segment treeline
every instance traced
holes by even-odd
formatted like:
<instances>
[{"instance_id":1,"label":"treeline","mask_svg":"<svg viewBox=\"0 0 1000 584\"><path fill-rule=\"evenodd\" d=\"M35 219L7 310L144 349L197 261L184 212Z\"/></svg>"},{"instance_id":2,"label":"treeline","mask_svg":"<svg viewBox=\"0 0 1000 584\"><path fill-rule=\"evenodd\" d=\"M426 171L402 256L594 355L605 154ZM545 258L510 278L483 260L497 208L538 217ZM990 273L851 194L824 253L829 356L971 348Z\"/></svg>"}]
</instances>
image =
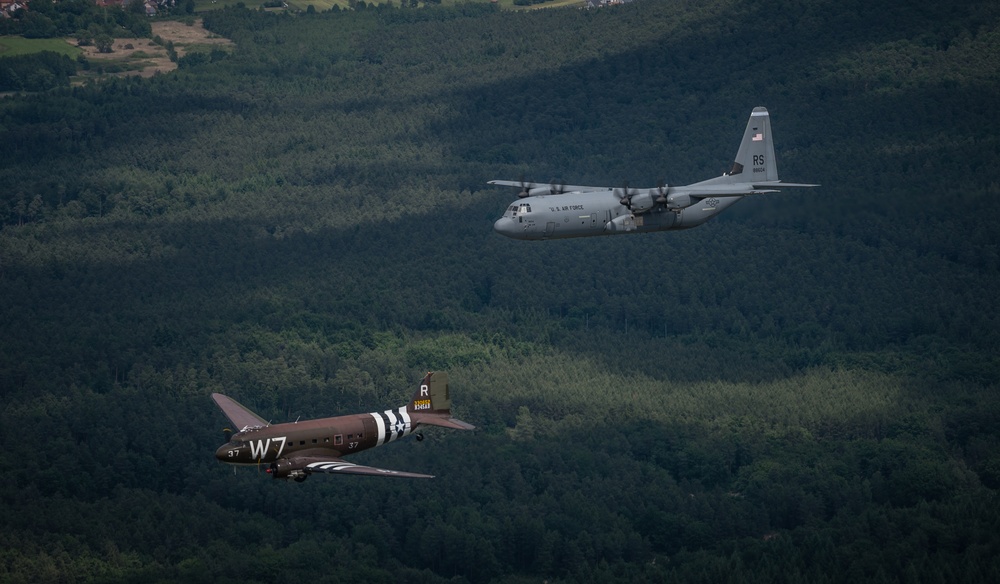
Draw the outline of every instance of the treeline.
<instances>
[{"instance_id":1,"label":"treeline","mask_svg":"<svg viewBox=\"0 0 1000 584\"><path fill-rule=\"evenodd\" d=\"M61 86L67 87L71 76L76 73L76 63L67 56L50 51L44 51L35 54L7 57L0 61L0 91L41 91Z\"/></svg>"},{"instance_id":2,"label":"treeline","mask_svg":"<svg viewBox=\"0 0 1000 584\"><path fill-rule=\"evenodd\" d=\"M65 0L57 2L52 0L31 0L30 9L17 11L8 18L0 18L0 35L19 35L29 38L75 37L84 34L92 38L101 34L107 34L113 38L124 37L151 37L151 27L146 16L144 2L132 1L125 7L118 6L102 7L90 0Z\"/></svg>"},{"instance_id":3,"label":"treeline","mask_svg":"<svg viewBox=\"0 0 1000 584\"><path fill-rule=\"evenodd\" d=\"M129 78L0 100L0 392L0 581L278 581L575 582L598 581L998 581L997 490L1000 486L1000 319L994 299L1000 276L996 112L999 7L996 3L735 1L636 2L610 10L505 13L483 4L417 10L386 7L295 15L231 7L204 15L209 30L235 40L236 51L186 60L180 71L147 79ZM770 110L782 179L822 183L815 191L750 198L715 222L687 232L534 243L503 240L490 227L516 193L485 186L493 178L615 185L694 182L727 169L751 108ZM221 390L274 422L381 409L403 403L424 371L449 370L456 414L481 428L476 433L427 432L427 438L363 454L358 461L437 475L426 483L315 476L301 485L278 483L250 468L234 472L213 460L225 421L207 395Z\"/></svg>"}]
</instances>

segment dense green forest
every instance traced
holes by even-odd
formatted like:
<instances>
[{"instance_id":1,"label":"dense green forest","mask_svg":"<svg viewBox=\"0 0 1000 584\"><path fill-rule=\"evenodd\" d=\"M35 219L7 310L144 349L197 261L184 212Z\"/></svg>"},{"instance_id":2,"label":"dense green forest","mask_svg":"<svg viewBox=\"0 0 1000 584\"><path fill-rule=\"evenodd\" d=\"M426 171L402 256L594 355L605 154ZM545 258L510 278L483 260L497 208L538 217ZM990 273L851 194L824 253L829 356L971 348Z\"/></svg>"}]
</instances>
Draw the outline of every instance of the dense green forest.
<instances>
[{"instance_id":1,"label":"dense green forest","mask_svg":"<svg viewBox=\"0 0 1000 584\"><path fill-rule=\"evenodd\" d=\"M58 86L69 86L71 77L76 73L77 64L67 56L58 54L52 51L42 51L38 53L5 57L0 64L0 91L39 91Z\"/></svg>"},{"instance_id":2,"label":"dense green forest","mask_svg":"<svg viewBox=\"0 0 1000 584\"><path fill-rule=\"evenodd\" d=\"M482 3L414 8L397 6L292 14L231 7L203 14L206 28L235 41L236 50L184 61L176 72L0 98L0 504L0 581L21 582L855 582L1000 582L1000 180L991 170L1000 166L1000 4L991 1L869 0L648 0L610 9L510 12ZM486 186L490 179L558 180L578 184L684 184L718 175L730 165L751 108L769 109L782 179L823 184L819 189L751 197L710 224L686 232L545 242L511 241L490 229L515 192ZM299 485L215 461L226 421L208 395L223 391L275 421L370 411L404 403L425 370L448 370L456 414L480 428L472 434L441 430L351 459L438 476L429 482L318 475Z\"/></svg>"}]
</instances>

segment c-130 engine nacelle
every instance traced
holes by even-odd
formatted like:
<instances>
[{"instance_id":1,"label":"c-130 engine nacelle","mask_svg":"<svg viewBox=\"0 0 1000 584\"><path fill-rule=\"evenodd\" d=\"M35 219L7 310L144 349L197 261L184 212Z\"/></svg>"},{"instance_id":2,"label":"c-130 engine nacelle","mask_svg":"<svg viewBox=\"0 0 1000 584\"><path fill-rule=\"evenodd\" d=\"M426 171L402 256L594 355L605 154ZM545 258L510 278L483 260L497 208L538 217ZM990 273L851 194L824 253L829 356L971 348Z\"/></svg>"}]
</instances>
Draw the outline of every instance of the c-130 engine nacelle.
<instances>
[{"instance_id":1,"label":"c-130 engine nacelle","mask_svg":"<svg viewBox=\"0 0 1000 584\"><path fill-rule=\"evenodd\" d=\"M676 211L691 206L695 201L688 193L677 193L675 194L670 194L667 198L667 209Z\"/></svg>"},{"instance_id":2,"label":"c-130 engine nacelle","mask_svg":"<svg viewBox=\"0 0 1000 584\"><path fill-rule=\"evenodd\" d=\"M626 187L614 191L615 196L620 198L620 204L625 207L633 214L642 214L654 208L657 203L654 197L654 191L649 190L643 191L631 190Z\"/></svg>"},{"instance_id":3,"label":"c-130 engine nacelle","mask_svg":"<svg viewBox=\"0 0 1000 584\"><path fill-rule=\"evenodd\" d=\"M644 213L652 209L656 205L654 198L653 193L647 191L632 195L629 199L629 203L628 207L632 212L637 214Z\"/></svg>"}]
</instances>

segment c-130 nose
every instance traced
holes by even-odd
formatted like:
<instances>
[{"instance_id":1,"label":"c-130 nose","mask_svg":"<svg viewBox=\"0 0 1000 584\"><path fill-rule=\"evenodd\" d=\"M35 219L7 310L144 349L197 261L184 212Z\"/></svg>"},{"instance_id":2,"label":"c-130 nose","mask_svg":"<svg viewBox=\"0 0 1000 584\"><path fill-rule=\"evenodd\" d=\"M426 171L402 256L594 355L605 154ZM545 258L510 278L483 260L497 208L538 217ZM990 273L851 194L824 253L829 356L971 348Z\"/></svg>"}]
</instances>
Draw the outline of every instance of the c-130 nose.
<instances>
[{"instance_id":1,"label":"c-130 nose","mask_svg":"<svg viewBox=\"0 0 1000 584\"><path fill-rule=\"evenodd\" d=\"M494 231L507 237L515 237L517 230L517 223L512 219L508 217L502 217L494 223Z\"/></svg>"}]
</instances>

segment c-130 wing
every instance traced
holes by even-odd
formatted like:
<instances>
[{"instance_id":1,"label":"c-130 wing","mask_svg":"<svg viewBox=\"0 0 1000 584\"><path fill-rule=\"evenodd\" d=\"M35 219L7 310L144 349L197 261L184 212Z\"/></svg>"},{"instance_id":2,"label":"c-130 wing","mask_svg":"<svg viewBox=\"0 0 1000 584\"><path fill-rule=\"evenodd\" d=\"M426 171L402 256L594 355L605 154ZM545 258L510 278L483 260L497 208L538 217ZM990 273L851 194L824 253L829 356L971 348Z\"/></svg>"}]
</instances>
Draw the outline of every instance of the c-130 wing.
<instances>
[{"instance_id":1,"label":"c-130 wing","mask_svg":"<svg viewBox=\"0 0 1000 584\"><path fill-rule=\"evenodd\" d=\"M603 191L612 190L612 187L596 186L565 185L556 183L540 183L519 181L499 180L493 180L486 183L493 185L517 187L521 187L526 191L533 195L548 194L558 194L574 192L582 192ZM545 192L532 192L534 191L547 191Z\"/></svg>"}]
</instances>

